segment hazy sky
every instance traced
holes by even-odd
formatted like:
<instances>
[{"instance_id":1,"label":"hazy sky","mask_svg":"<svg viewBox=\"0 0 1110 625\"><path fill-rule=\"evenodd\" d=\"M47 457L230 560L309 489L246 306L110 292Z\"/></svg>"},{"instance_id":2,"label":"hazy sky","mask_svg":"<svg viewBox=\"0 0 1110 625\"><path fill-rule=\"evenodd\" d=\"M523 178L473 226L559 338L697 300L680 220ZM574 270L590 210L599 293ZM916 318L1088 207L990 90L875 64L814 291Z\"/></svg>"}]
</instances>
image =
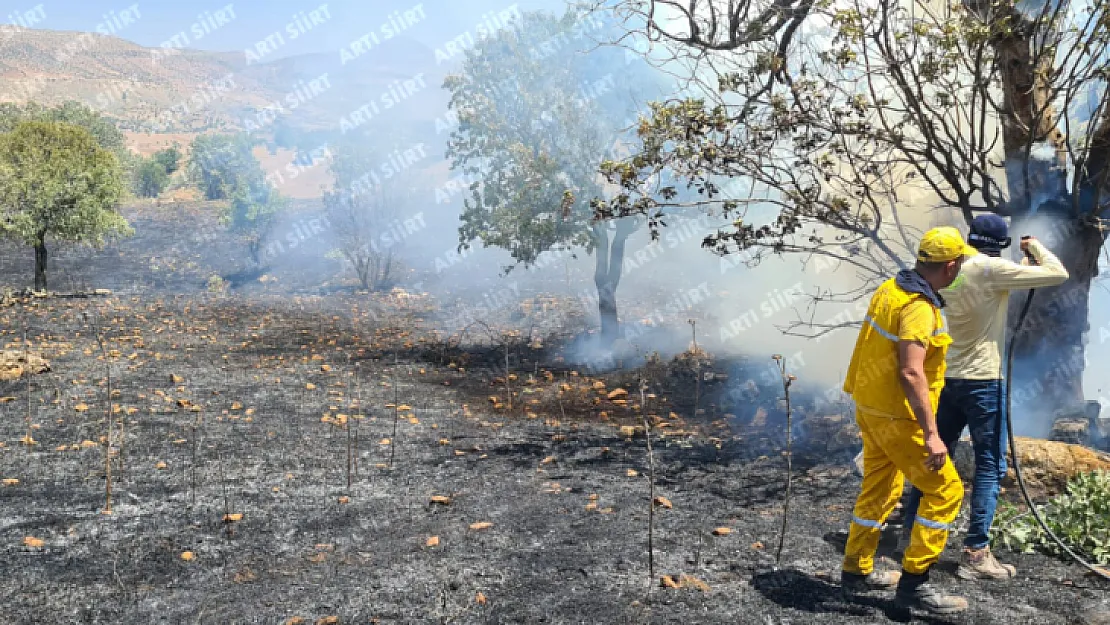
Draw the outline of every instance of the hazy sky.
<instances>
[{"instance_id":1,"label":"hazy sky","mask_svg":"<svg viewBox=\"0 0 1110 625\"><path fill-rule=\"evenodd\" d=\"M337 51L371 31L381 32L392 21L405 34L434 48L441 47L453 38L476 30L481 23L498 24L500 15L515 11L542 8L561 12L566 5L563 0L431 0L423 2L404 0L139 0L1 0L0 5L0 23L32 28L106 32L152 48L167 43L171 46L224 51L266 51L265 60L303 53ZM404 20L406 10L410 19Z\"/></svg>"}]
</instances>

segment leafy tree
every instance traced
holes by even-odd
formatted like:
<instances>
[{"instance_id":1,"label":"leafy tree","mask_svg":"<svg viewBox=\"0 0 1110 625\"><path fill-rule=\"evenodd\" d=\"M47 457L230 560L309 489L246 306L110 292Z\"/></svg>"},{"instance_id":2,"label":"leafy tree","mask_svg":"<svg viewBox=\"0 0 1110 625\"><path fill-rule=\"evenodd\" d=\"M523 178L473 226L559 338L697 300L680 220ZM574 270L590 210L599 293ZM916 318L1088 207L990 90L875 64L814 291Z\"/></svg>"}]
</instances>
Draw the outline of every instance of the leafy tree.
<instances>
[{"instance_id":1,"label":"leafy tree","mask_svg":"<svg viewBox=\"0 0 1110 625\"><path fill-rule=\"evenodd\" d=\"M95 110L75 101L68 101L56 107L46 107L34 102L23 105L8 103L0 104L0 132L8 132L24 121L62 122L79 126L88 130L100 147L111 152L121 159L128 153L123 134L112 120L105 117Z\"/></svg>"},{"instance_id":2,"label":"leafy tree","mask_svg":"<svg viewBox=\"0 0 1110 625\"><path fill-rule=\"evenodd\" d=\"M354 271L363 289L379 291L390 288L396 282L398 267L397 253L399 242L388 232L402 220L412 218L416 185L414 178L404 172L383 171L381 165L393 150L405 148L412 144L402 140L388 141L379 136L373 141L362 140L346 141L332 147L330 170L335 182L333 191L324 194L325 211L337 242L337 248L328 255L346 261Z\"/></svg>"},{"instance_id":3,"label":"leafy tree","mask_svg":"<svg viewBox=\"0 0 1110 625\"><path fill-rule=\"evenodd\" d=\"M253 143L247 134L229 135L207 134L196 137L192 144L188 168L189 177L199 188L206 200L228 200L241 188L250 185L254 179L264 179L264 174L259 163L252 153Z\"/></svg>"},{"instance_id":4,"label":"leafy tree","mask_svg":"<svg viewBox=\"0 0 1110 625\"><path fill-rule=\"evenodd\" d=\"M460 122L449 141L448 153L453 169L481 179L471 187L462 216L459 241L464 249L474 240L508 250L516 261L529 266L545 250L583 248L594 255L602 341L607 344L619 335L616 294L621 276L625 243L641 222L634 218L611 222L594 220L588 200L605 192L597 172L599 164L618 145L621 131L635 115L636 97L646 92L657 96L660 82L641 61L629 66L622 51L615 48L593 49L605 23L581 21L581 16L570 11L561 18L545 13L525 13L519 22L484 39L467 51L460 74L448 77L444 85L451 93L450 106Z\"/></svg>"},{"instance_id":5,"label":"leafy tree","mask_svg":"<svg viewBox=\"0 0 1110 625\"><path fill-rule=\"evenodd\" d=\"M35 251L35 290L47 290L48 238L102 245L107 237L132 234L132 230L116 209L124 191L123 174L115 154L97 145L97 140L87 129L70 124L57 122L25 121L17 124L12 131L0 135L0 228L5 234L33 247Z\"/></svg>"},{"instance_id":6,"label":"leafy tree","mask_svg":"<svg viewBox=\"0 0 1110 625\"><path fill-rule=\"evenodd\" d=\"M154 198L159 196L169 184L169 178L164 165L153 158L144 159L135 170L133 177L133 191L138 197L149 198Z\"/></svg>"},{"instance_id":7,"label":"leafy tree","mask_svg":"<svg viewBox=\"0 0 1110 625\"><path fill-rule=\"evenodd\" d=\"M249 183L235 189L230 199L228 209L222 216L222 220L233 233L237 234L247 247L250 259L255 265L260 265L262 261L261 254L264 243L276 224L280 215L287 207L288 201L263 179L252 179Z\"/></svg>"},{"instance_id":8,"label":"leafy tree","mask_svg":"<svg viewBox=\"0 0 1110 625\"><path fill-rule=\"evenodd\" d=\"M179 169L180 152L175 144L174 146L158 151L149 158L136 157L138 162L132 167L132 190L138 197L149 198L157 197L168 187L171 175Z\"/></svg>"},{"instance_id":9,"label":"leafy tree","mask_svg":"<svg viewBox=\"0 0 1110 625\"><path fill-rule=\"evenodd\" d=\"M173 146L164 149L157 152L153 155L153 159L161 165L167 175L172 175L179 169L181 156L179 145L175 144Z\"/></svg>"},{"instance_id":10,"label":"leafy tree","mask_svg":"<svg viewBox=\"0 0 1110 625\"><path fill-rule=\"evenodd\" d=\"M286 202L267 180L261 165L252 153L253 142L247 134L232 135L202 135L194 139L188 166L189 175L208 200L226 200L226 209L221 218L231 231L239 235L246 245L252 262L260 265L262 246L276 222L278 216L285 208Z\"/></svg>"},{"instance_id":11,"label":"leafy tree","mask_svg":"<svg viewBox=\"0 0 1110 625\"><path fill-rule=\"evenodd\" d=\"M897 1L766 0L666 2L659 0L602 0L596 8L616 11L634 35L625 42L652 42L652 59L689 78L696 95L657 103L637 131L641 144L631 158L605 163L604 174L624 189L613 200L596 204L598 216L648 216L654 231L662 210L674 204L675 185L644 192L643 183L665 170L699 192L705 209L734 217L736 226L706 240L706 245L722 255L741 250L810 254L858 273L864 283L853 299L911 258L916 233L907 224L908 211L942 206L966 220L985 210L1012 218L1015 237L1028 231L1067 245L1055 245L1072 279L1037 296L1025 332L1016 338L1015 357L1038 362L1037 372L1054 371L1049 378L1014 380L1044 400L1035 410L1075 406L1082 398L1083 347L1090 285L1103 242L1110 157L1110 110L1105 69L1108 58L1110 7L1106 2L1061 3L969 0L937 6ZM744 180L744 195L721 193L721 176ZM820 334L842 324L812 324L809 331ZM825 291L818 299L839 295Z\"/></svg>"}]
</instances>

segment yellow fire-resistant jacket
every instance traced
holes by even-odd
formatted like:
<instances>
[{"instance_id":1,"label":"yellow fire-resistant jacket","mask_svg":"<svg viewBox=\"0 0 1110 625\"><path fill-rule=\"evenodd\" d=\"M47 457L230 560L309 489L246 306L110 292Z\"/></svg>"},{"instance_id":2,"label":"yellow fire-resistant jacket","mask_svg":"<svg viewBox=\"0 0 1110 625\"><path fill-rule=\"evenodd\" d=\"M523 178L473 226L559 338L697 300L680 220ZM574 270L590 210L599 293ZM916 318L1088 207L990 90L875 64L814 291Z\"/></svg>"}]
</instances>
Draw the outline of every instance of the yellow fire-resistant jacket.
<instances>
[{"instance_id":1,"label":"yellow fire-resistant jacket","mask_svg":"<svg viewBox=\"0 0 1110 625\"><path fill-rule=\"evenodd\" d=\"M877 289L871 300L852 355L843 390L852 396L859 411L870 415L914 419L914 415L899 382L898 341L907 333L900 326L901 313L906 306L920 299L929 300L924 294L904 291L892 277ZM946 330L943 316L939 308L930 304L935 316L934 329L928 339L924 370L929 385L931 405L935 411L944 381L946 352L952 340Z\"/></svg>"}]
</instances>

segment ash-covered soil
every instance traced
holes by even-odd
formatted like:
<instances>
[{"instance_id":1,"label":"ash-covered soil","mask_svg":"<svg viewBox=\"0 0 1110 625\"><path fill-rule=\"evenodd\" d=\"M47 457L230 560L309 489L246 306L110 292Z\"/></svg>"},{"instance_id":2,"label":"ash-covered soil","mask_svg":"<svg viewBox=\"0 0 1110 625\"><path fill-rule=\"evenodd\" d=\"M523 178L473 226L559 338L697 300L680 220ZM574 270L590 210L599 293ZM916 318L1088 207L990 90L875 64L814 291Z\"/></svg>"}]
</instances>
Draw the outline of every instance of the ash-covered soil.
<instances>
[{"instance_id":1,"label":"ash-covered soil","mask_svg":"<svg viewBox=\"0 0 1110 625\"><path fill-rule=\"evenodd\" d=\"M507 403L494 356L461 366L429 339L417 312L378 308L355 296L255 299L138 296L112 299L41 300L0 310L4 346L20 350L25 327L31 346L51 360L51 373L20 379L0 383L0 619L6 623L281 623L337 617L339 623L814 623L947 622L901 613L881 594L850 604L840 599L836 582L843 537L859 482L840 458L800 451L794 462L794 488L780 570L773 568L786 481L779 436L709 417L653 428L656 494L671 503L654 509L654 578L648 572L649 461L643 436L620 428L637 425L638 390L629 388L631 403L601 419L596 411L554 412L545 397L580 378L512 354L514 409L495 409L487 394ZM973 609L952 623L1067 623L1109 588L1071 565L1043 556L1002 554L1021 571L1014 583L964 585ZM109 375L112 406L111 515L105 511ZM955 587L953 548L935 575L942 587ZM679 589L659 587L662 575L695 577ZM662 390L645 411L667 413Z\"/></svg>"}]
</instances>

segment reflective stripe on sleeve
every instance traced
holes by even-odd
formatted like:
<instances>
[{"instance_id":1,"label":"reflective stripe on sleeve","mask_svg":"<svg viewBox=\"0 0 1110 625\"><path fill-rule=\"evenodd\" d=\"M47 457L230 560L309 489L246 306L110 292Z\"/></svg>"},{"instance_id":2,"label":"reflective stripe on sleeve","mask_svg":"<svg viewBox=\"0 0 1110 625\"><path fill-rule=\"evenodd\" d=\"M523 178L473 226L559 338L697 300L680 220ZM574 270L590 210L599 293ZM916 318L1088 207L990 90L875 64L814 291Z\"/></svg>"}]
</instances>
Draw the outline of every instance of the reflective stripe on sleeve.
<instances>
[{"instance_id":1,"label":"reflective stripe on sleeve","mask_svg":"<svg viewBox=\"0 0 1110 625\"><path fill-rule=\"evenodd\" d=\"M857 516L853 515L852 520L855 523L862 526L867 527L878 529L882 529L882 525L880 522L871 520L863 519Z\"/></svg>"}]
</instances>

